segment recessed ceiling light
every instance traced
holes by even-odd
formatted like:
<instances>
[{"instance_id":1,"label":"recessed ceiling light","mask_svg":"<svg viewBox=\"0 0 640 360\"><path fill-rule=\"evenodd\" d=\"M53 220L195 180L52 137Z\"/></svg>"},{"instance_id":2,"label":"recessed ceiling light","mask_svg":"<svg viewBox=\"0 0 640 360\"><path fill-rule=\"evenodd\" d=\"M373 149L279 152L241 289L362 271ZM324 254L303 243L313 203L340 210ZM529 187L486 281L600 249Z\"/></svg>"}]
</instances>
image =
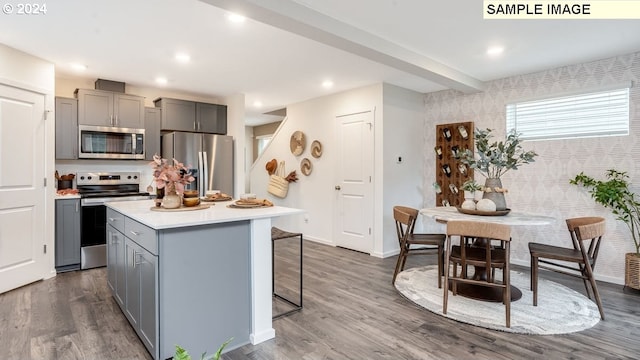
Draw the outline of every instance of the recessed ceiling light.
<instances>
[{"instance_id":1,"label":"recessed ceiling light","mask_svg":"<svg viewBox=\"0 0 640 360\"><path fill-rule=\"evenodd\" d=\"M491 56L496 56L502 54L504 51L504 47L498 46L494 46L487 49L487 54Z\"/></svg>"},{"instance_id":2,"label":"recessed ceiling light","mask_svg":"<svg viewBox=\"0 0 640 360\"><path fill-rule=\"evenodd\" d=\"M87 70L87 66L83 64L77 63L72 63L71 66L72 69L76 71L83 71Z\"/></svg>"},{"instance_id":3,"label":"recessed ceiling light","mask_svg":"<svg viewBox=\"0 0 640 360\"><path fill-rule=\"evenodd\" d=\"M254 107L259 108L263 106L262 102L260 101L255 101L253 104Z\"/></svg>"},{"instance_id":4,"label":"recessed ceiling light","mask_svg":"<svg viewBox=\"0 0 640 360\"><path fill-rule=\"evenodd\" d=\"M188 63L190 60L190 55L189 55L185 53L177 53L175 56L175 58L178 62L183 63Z\"/></svg>"},{"instance_id":5,"label":"recessed ceiling light","mask_svg":"<svg viewBox=\"0 0 640 360\"><path fill-rule=\"evenodd\" d=\"M167 78L163 77L157 77L155 80L155 82L159 85L166 85L168 82Z\"/></svg>"},{"instance_id":6,"label":"recessed ceiling light","mask_svg":"<svg viewBox=\"0 0 640 360\"><path fill-rule=\"evenodd\" d=\"M234 23L242 23L247 19L243 16L235 13L228 13L227 16L228 20Z\"/></svg>"},{"instance_id":7,"label":"recessed ceiling light","mask_svg":"<svg viewBox=\"0 0 640 360\"><path fill-rule=\"evenodd\" d=\"M333 87L334 83L332 82L333 81L327 80L323 82L322 85L325 89L329 89Z\"/></svg>"}]
</instances>

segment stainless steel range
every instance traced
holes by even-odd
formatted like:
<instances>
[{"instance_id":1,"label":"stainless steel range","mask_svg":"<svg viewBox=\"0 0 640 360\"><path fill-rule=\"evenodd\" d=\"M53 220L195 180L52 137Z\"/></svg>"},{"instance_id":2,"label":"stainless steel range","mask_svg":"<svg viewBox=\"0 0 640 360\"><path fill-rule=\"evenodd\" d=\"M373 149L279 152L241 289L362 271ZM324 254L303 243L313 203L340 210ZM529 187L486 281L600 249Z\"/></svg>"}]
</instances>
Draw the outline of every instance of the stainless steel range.
<instances>
[{"instance_id":1,"label":"stainless steel range","mask_svg":"<svg viewBox=\"0 0 640 360\"><path fill-rule=\"evenodd\" d=\"M80 172L76 174L77 188L81 198L81 269L87 269L106 265L106 208L105 203L113 201L122 201L145 200L151 198L148 192L140 192L140 172Z\"/></svg>"}]
</instances>

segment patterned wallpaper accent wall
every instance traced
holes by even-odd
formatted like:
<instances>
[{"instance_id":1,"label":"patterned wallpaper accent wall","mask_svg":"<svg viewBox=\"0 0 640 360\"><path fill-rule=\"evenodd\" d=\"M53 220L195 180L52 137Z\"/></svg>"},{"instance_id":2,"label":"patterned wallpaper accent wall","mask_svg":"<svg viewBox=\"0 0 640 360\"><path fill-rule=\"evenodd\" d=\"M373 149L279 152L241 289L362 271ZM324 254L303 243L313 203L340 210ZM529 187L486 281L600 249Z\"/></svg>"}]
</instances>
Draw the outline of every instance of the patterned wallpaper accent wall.
<instances>
[{"instance_id":1,"label":"patterned wallpaper accent wall","mask_svg":"<svg viewBox=\"0 0 640 360\"><path fill-rule=\"evenodd\" d=\"M506 196L507 206L513 210L547 215L558 219L553 225L518 227L513 228L512 259L515 264L529 265L528 241L533 241L571 246L564 219L581 216L601 216L607 218L607 232L595 271L598 279L619 284L624 284L624 253L635 251L628 229L625 224L615 220L610 211L595 203L585 191L569 184L569 179L582 171L596 178L603 179L606 170L612 168L628 172L635 191L640 193L640 110L640 90L637 86L640 75L640 52L591 62L567 66L530 74L510 77L489 82L485 92L466 94L450 90L425 94L424 167L424 207L435 207L435 196L432 185L435 179L435 157L433 149L435 144L435 129L437 124L470 121L474 121L477 128L495 128L496 138L505 136L505 107L507 103L529 98L542 97L583 89L592 90L596 87L630 81L634 82L630 91L630 134L626 136L540 141L525 141L522 146L527 150L535 150L539 155L534 163L526 165L515 171L509 172L502 177L503 186L510 190ZM484 184L482 175L476 174L476 180Z\"/></svg>"}]
</instances>

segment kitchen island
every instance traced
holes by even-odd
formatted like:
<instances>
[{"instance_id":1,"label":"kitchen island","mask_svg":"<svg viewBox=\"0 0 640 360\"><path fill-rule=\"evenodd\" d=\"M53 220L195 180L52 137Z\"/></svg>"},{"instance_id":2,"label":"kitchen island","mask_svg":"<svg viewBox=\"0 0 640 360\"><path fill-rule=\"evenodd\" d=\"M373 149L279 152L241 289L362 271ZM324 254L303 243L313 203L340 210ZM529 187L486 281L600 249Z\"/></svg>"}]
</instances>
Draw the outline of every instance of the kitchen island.
<instances>
[{"instance_id":1,"label":"kitchen island","mask_svg":"<svg viewBox=\"0 0 640 360\"><path fill-rule=\"evenodd\" d=\"M275 217L298 214L304 211L280 206L248 209L227 208L228 202L211 203L211 208L191 211L167 212L151 211L155 203L151 200L107 203L107 222L108 282L116 301L144 344L155 359L166 359L174 355L175 345L180 345L192 354L213 353L223 342L233 336L233 340L226 350L230 350L249 343L257 344L276 336L272 326L271 219Z\"/></svg>"}]
</instances>

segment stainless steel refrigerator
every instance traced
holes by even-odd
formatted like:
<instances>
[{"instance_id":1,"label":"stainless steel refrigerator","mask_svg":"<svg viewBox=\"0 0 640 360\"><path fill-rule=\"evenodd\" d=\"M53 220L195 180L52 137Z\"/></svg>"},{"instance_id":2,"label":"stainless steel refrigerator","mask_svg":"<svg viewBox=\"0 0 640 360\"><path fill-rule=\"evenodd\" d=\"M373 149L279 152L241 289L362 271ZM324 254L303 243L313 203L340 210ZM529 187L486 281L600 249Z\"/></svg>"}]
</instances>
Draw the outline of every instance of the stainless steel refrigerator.
<instances>
[{"instance_id":1,"label":"stainless steel refrigerator","mask_svg":"<svg viewBox=\"0 0 640 360\"><path fill-rule=\"evenodd\" d=\"M162 157L170 160L174 158L189 167L196 179L188 188L199 190L200 196L204 196L206 190L217 190L233 196L234 192L234 168L233 137L224 135L207 134L183 132L170 132L162 135Z\"/></svg>"}]
</instances>

